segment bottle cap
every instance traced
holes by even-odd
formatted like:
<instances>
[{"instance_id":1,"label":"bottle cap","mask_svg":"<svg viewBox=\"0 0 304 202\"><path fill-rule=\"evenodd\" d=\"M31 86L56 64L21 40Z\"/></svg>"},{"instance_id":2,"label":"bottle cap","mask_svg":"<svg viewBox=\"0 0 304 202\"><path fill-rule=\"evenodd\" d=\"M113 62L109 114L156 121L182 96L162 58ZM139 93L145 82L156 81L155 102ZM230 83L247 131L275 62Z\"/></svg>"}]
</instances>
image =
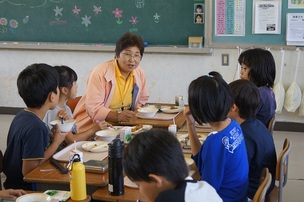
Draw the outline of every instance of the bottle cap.
<instances>
[{"instance_id":1,"label":"bottle cap","mask_svg":"<svg viewBox=\"0 0 304 202\"><path fill-rule=\"evenodd\" d=\"M108 157L117 158L121 158L122 156L122 152L124 148L124 142L119 139L115 139L110 143L108 145Z\"/></svg>"}]
</instances>

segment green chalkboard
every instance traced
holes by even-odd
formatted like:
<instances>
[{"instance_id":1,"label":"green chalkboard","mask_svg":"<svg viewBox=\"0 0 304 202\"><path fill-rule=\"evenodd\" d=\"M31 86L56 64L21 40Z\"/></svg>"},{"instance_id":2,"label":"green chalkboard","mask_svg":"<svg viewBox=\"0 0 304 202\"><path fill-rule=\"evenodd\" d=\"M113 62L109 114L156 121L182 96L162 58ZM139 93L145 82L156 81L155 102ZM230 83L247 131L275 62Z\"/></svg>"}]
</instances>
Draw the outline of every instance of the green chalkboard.
<instances>
[{"instance_id":1,"label":"green chalkboard","mask_svg":"<svg viewBox=\"0 0 304 202\"><path fill-rule=\"evenodd\" d=\"M245 25L245 36L215 36L215 16L216 14L215 9L216 3L215 5L216 0L212 0L212 43L217 44L259 44L282 45L286 45L286 13L303 13L304 9L288 9L288 0L282 0L281 23L281 34L252 34L252 23L253 22L252 17L253 17L252 12L253 1L246 0ZM226 0L228 3L233 0Z\"/></svg>"},{"instance_id":2,"label":"green chalkboard","mask_svg":"<svg viewBox=\"0 0 304 202\"><path fill-rule=\"evenodd\" d=\"M0 41L37 42L81 43L106 44L114 44L120 36L126 32L130 32L141 35L144 41L152 45L188 45L188 36L204 36L204 24L200 24L194 23L194 5L199 2L203 3L204 0L199 1L195 0L95 0L0 0Z\"/></svg>"}]
</instances>

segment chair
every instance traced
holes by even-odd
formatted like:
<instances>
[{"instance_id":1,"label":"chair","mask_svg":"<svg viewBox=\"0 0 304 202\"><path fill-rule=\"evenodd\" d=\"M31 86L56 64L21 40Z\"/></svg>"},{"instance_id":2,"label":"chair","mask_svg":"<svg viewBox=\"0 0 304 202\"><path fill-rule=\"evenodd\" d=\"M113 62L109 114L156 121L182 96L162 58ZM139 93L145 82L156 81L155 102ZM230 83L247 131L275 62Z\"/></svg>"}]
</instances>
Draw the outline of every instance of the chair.
<instances>
[{"instance_id":1,"label":"chair","mask_svg":"<svg viewBox=\"0 0 304 202\"><path fill-rule=\"evenodd\" d=\"M68 107L69 105L69 107L71 110L73 114L75 108L77 104L81 98L83 96L79 96L77 97L76 97L72 99L69 99L66 103Z\"/></svg>"},{"instance_id":2,"label":"chair","mask_svg":"<svg viewBox=\"0 0 304 202\"><path fill-rule=\"evenodd\" d=\"M272 135L273 133L275 122L275 116L273 116L270 120L268 124L268 130L269 130Z\"/></svg>"},{"instance_id":3,"label":"chair","mask_svg":"<svg viewBox=\"0 0 304 202\"><path fill-rule=\"evenodd\" d=\"M260 178L260 181L259 186L256 192L252 201L255 202L264 202L266 197L266 193L267 191L270 186L272 179L272 177L270 173L268 168L266 166L262 171Z\"/></svg>"},{"instance_id":4,"label":"chair","mask_svg":"<svg viewBox=\"0 0 304 202\"><path fill-rule=\"evenodd\" d=\"M0 190L2 190L2 183L1 174L3 171L3 154L1 150L0 151Z\"/></svg>"},{"instance_id":5,"label":"chair","mask_svg":"<svg viewBox=\"0 0 304 202\"><path fill-rule=\"evenodd\" d=\"M289 140L286 138L283 145L283 149L279 155L276 167L276 181L278 181L278 187L277 184L269 194L266 201L269 202L275 201L282 202L282 198L283 188L287 183L288 177L288 166L289 156L292 146Z\"/></svg>"}]
</instances>

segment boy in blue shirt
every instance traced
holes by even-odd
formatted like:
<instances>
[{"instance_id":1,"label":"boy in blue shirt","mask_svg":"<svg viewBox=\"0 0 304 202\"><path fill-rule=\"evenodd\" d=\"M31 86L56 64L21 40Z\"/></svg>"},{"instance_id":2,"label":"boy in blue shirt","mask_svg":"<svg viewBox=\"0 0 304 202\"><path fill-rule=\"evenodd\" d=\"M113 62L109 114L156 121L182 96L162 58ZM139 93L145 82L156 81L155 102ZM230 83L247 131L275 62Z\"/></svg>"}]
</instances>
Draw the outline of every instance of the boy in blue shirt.
<instances>
[{"instance_id":1,"label":"boy in blue shirt","mask_svg":"<svg viewBox=\"0 0 304 202\"><path fill-rule=\"evenodd\" d=\"M272 175L272 182L269 189L271 191L274 187L276 171L276 166L277 160L275 147L273 137L272 135L263 123L255 117L257 108L259 104L260 100L259 91L255 84L250 81L246 80L237 80L230 83L229 85L232 91L234 99L234 103L228 115L228 117L235 119L240 125L242 129L244 135L246 146L249 165L249 184L247 194L248 198L253 199L254 195L259 187L260 176L264 167L267 167Z\"/></svg>"},{"instance_id":2,"label":"boy in blue shirt","mask_svg":"<svg viewBox=\"0 0 304 202\"><path fill-rule=\"evenodd\" d=\"M123 165L126 175L139 186L140 191L148 201L163 202L184 202L188 201L195 202L208 201L217 202L221 202L222 200L216 192L214 188L204 181L197 181L188 176L189 171L188 170L180 144L175 136L169 131L158 129L152 129L147 131L140 133L135 136L124 150L123 155Z\"/></svg>"},{"instance_id":3,"label":"boy in blue shirt","mask_svg":"<svg viewBox=\"0 0 304 202\"><path fill-rule=\"evenodd\" d=\"M17 84L19 95L21 96L27 107L16 115L13 120L9 129L7 141L7 147L4 155L3 164L3 171L7 178L4 184L5 188L32 190L32 184L23 181L23 177L51 157L55 152L60 144L64 141L66 133L60 133L57 127L54 133L53 143L49 144L49 131L43 121L42 121L47 111L56 107L58 103L59 95L59 91L58 87L59 81L59 75L55 68L46 64L32 64L24 69L19 75L17 80Z\"/></svg>"},{"instance_id":4,"label":"boy in blue shirt","mask_svg":"<svg viewBox=\"0 0 304 202\"><path fill-rule=\"evenodd\" d=\"M190 144L193 158L198 168L202 180L206 181L213 186L223 201L236 202L247 202L248 170L248 162L245 142L242 131L238 123L234 120L226 117L233 103L231 90L228 85L216 71L211 74L202 76L192 81L189 86L188 93L188 97L189 107L185 109L184 113L186 118L189 135ZM195 127L196 122L200 124L208 123L213 131L208 136L203 144L200 143Z\"/></svg>"}]
</instances>

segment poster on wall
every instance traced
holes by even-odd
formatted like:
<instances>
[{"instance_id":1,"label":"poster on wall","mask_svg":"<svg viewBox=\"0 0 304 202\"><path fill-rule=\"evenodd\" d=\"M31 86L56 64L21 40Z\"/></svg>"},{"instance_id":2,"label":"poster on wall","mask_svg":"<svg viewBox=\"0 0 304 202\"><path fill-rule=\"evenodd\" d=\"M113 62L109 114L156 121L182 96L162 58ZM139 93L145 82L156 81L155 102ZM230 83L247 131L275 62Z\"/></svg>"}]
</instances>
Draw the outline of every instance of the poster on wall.
<instances>
[{"instance_id":1,"label":"poster on wall","mask_svg":"<svg viewBox=\"0 0 304 202\"><path fill-rule=\"evenodd\" d=\"M291 45L304 46L304 13L289 13L287 14L286 31L286 37L287 45Z\"/></svg>"},{"instance_id":2,"label":"poster on wall","mask_svg":"<svg viewBox=\"0 0 304 202\"><path fill-rule=\"evenodd\" d=\"M246 0L215 0L215 35L218 36L245 36L245 18L246 4Z\"/></svg>"},{"instance_id":3,"label":"poster on wall","mask_svg":"<svg viewBox=\"0 0 304 202\"><path fill-rule=\"evenodd\" d=\"M252 29L252 33L255 34L281 34L281 11L282 9L281 4L281 0L254 0L253 3Z\"/></svg>"},{"instance_id":4,"label":"poster on wall","mask_svg":"<svg viewBox=\"0 0 304 202\"><path fill-rule=\"evenodd\" d=\"M304 0L288 0L288 9L304 9Z\"/></svg>"}]
</instances>

